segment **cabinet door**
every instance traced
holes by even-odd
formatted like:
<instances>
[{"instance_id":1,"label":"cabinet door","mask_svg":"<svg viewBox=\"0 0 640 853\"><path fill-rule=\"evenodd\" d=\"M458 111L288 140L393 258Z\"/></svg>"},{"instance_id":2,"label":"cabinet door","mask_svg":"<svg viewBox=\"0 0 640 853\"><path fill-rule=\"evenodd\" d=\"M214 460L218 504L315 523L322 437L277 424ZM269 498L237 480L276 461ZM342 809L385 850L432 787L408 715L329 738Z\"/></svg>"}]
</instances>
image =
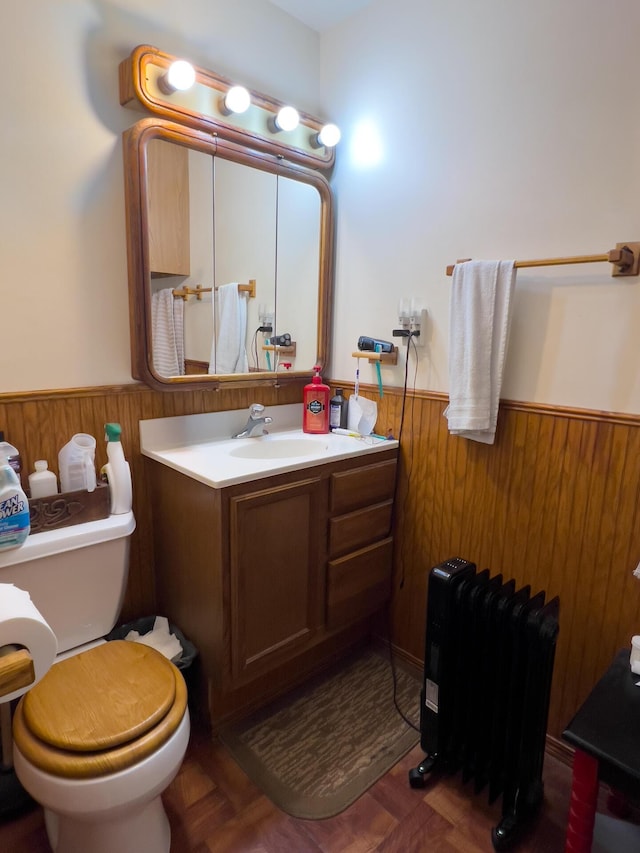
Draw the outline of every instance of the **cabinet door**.
<instances>
[{"instance_id":1,"label":"cabinet door","mask_svg":"<svg viewBox=\"0 0 640 853\"><path fill-rule=\"evenodd\" d=\"M159 140L154 140L149 144L148 159L148 207L150 270L152 275L190 275L190 232L188 152L186 148Z\"/></svg>"},{"instance_id":2,"label":"cabinet door","mask_svg":"<svg viewBox=\"0 0 640 853\"><path fill-rule=\"evenodd\" d=\"M324 609L324 579L321 570L326 554L326 546L320 535L327 490L319 477L234 497L229 501L231 624L231 656L232 676L236 683L257 676L290 657L311 641L322 624Z\"/></svg>"}]
</instances>

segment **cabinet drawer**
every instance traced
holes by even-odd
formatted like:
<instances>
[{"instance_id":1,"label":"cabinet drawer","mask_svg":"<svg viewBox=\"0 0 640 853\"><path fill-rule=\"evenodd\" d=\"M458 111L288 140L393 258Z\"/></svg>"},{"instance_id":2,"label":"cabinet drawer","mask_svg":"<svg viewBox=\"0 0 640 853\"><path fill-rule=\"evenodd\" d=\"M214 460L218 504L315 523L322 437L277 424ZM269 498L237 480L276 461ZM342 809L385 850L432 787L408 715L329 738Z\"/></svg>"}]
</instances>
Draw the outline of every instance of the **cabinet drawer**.
<instances>
[{"instance_id":1,"label":"cabinet drawer","mask_svg":"<svg viewBox=\"0 0 640 853\"><path fill-rule=\"evenodd\" d=\"M333 558L350 552L388 536L390 529L393 501L388 501L338 516L329 521L329 556Z\"/></svg>"},{"instance_id":2,"label":"cabinet drawer","mask_svg":"<svg viewBox=\"0 0 640 853\"><path fill-rule=\"evenodd\" d=\"M396 459L390 460L331 475L330 510L332 514L339 514L344 513L389 499L393 497L395 483Z\"/></svg>"},{"instance_id":3,"label":"cabinet drawer","mask_svg":"<svg viewBox=\"0 0 640 853\"><path fill-rule=\"evenodd\" d=\"M390 583L392 564L393 538L390 537L347 556L330 561L328 565L327 592L327 624L332 628L341 625L355 622L379 609L390 596Z\"/></svg>"}]
</instances>

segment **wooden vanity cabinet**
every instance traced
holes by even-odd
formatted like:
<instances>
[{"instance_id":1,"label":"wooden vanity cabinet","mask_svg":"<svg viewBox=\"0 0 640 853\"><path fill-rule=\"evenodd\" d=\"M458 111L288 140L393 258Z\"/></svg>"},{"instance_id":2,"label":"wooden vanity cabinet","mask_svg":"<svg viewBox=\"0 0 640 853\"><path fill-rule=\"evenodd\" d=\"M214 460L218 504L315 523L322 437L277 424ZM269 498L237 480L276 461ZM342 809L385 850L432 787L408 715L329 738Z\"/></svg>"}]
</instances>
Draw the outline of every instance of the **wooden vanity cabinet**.
<instances>
[{"instance_id":1,"label":"wooden vanity cabinet","mask_svg":"<svg viewBox=\"0 0 640 853\"><path fill-rule=\"evenodd\" d=\"M377 611L390 596L392 553L393 541L391 535L393 500L395 485L396 459L390 459L349 470L331 473L330 481L329 558L327 569L327 626L333 628L364 617Z\"/></svg>"},{"instance_id":2,"label":"wooden vanity cabinet","mask_svg":"<svg viewBox=\"0 0 640 853\"><path fill-rule=\"evenodd\" d=\"M349 648L370 631L369 619L389 598L392 563L391 517L397 450L342 461L216 490L155 461L146 459L153 515L155 572L158 613L167 616L198 648L201 664L209 685L209 711L213 722L260 705Z\"/></svg>"}]
</instances>

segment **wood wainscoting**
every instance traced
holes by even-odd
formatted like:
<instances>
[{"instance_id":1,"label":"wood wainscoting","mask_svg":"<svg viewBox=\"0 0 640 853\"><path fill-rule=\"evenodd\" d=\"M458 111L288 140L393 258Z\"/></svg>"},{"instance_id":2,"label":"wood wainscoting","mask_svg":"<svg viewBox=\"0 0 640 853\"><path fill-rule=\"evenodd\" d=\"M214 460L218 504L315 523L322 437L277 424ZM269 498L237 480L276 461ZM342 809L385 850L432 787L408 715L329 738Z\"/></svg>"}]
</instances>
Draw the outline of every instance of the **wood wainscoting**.
<instances>
[{"instance_id":1,"label":"wood wainscoting","mask_svg":"<svg viewBox=\"0 0 640 853\"><path fill-rule=\"evenodd\" d=\"M128 385L0 395L0 430L4 431L5 439L20 450L23 467L22 477L24 486L36 459L46 459L51 470L58 472L58 452L75 433L86 432L96 437L96 467L98 472L107 461L104 437L104 423L119 422L122 427L122 441L126 457L131 466L133 482L133 507L136 520L136 530L132 537L128 586L122 614L123 621L154 614L155 606L151 512L139 435L139 420L144 419L248 408L253 402L260 402L267 406L293 403L301 401L304 380L275 387L266 385L259 389L224 388L217 390L159 392L137 383ZM239 412L239 425L245 422Z\"/></svg>"},{"instance_id":2,"label":"wood wainscoting","mask_svg":"<svg viewBox=\"0 0 640 853\"><path fill-rule=\"evenodd\" d=\"M510 402L501 405L496 443L490 447L447 434L446 395L417 391L406 401L396 513L395 570L391 619L393 644L408 657L419 663L423 658L427 577L432 566L452 556L462 556L538 590L560 596L560 627L548 731L556 739L620 647L628 647L632 635L640 632L640 582L631 575L640 558L640 417ZM278 388L156 392L140 384L97 388L0 395L0 427L8 440L22 451L25 479L37 458L44 458L57 473L57 453L75 432L89 432L97 438L97 469L107 461L102 426L111 420L122 423L124 449L132 467L137 528L132 540L129 582L122 620L155 613L150 504L139 442L139 419L244 408L256 401L269 405L299 402L304 382ZM387 389L378 403L377 431L399 433L402 408L401 389ZM376 400L376 387L361 390ZM350 383L331 383L349 389ZM472 667L474 649L468 651Z\"/></svg>"},{"instance_id":3,"label":"wood wainscoting","mask_svg":"<svg viewBox=\"0 0 640 853\"><path fill-rule=\"evenodd\" d=\"M395 571L391 619L393 643L413 659L423 660L427 579L431 567L452 556L461 556L525 585L560 597L560 625L548 727L549 734L556 739L621 647L629 647L632 634L640 633L640 582L632 574L640 559L640 417L511 402L501 403L496 443L490 446L449 435L443 413L448 401L445 395L417 392L406 401L401 454L401 473L396 504ZM388 391L378 405L377 431L399 433L402 398L398 390ZM362 391L375 400L377 388ZM474 666L474 649L469 649L469 666Z\"/></svg>"}]
</instances>

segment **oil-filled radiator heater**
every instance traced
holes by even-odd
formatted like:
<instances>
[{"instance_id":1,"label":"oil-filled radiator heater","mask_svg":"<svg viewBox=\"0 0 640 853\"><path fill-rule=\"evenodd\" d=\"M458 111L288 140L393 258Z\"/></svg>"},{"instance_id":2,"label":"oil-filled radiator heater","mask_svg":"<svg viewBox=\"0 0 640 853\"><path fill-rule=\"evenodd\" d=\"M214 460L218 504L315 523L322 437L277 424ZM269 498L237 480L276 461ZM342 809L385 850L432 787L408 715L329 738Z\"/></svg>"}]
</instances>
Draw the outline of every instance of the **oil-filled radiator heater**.
<instances>
[{"instance_id":1,"label":"oil-filled radiator heater","mask_svg":"<svg viewBox=\"0 0 640 853\"><path fill-rule=\"evenodd\" d=\"M456 773L461 770L463 782L473 780L476 793L487 786L490 803L502 795L502 820L491 832L494 850L507 850L517 841L528 822L534 817L543 799L542 774L550 693L558 625L559 601L557 597L546 604L544 591L532 596L529 586L517 590L514 580L503 581L502 574L491 577L488 569L477 573L475 564L455 557L431 569L428 586L424 675L420 714L421 746L426 754L424 761L409 773L411 787L423 787L431 774L441 771Z\"/></svg>"}]
</instances>

